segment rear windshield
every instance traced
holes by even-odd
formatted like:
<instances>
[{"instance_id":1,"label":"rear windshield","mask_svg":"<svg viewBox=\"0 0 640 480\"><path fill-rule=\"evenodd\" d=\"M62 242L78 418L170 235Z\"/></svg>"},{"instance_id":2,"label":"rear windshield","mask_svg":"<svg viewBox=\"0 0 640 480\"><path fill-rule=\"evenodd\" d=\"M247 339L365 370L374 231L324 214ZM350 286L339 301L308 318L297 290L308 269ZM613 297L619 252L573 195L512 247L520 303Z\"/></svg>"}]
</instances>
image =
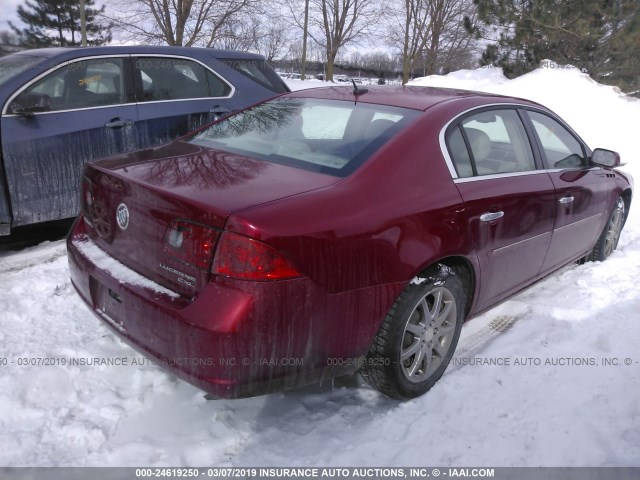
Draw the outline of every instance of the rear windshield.
<instances>
[{"instance_id":1,"label":"rear windshield","mask_svg":"<svg viewBox=\"0 0 640 480\"><path fill-rule=\"evenodd\" d=\"M20 73L34 66L38 66L41 61L46 57L42 57L30 55L11 55L0 58L0 86Z\"/></svg>"},{"instance_id":2,"label":"rear windshield","mask_svg":"<svg viewBox=\"0 0 640 480\"><path fill-rule=\"evenodd\" d=\"M282 80L271 68L264 60L248 59L220 59L221 62L261 85L277 93L283 93L291 91Z\"/></svg>"},{"instance_id":3,"label":"rear windshield","mask_svg":"<svg viewBox=\"0 0 640 480\"><path fill-rule=\"evenodd\" d=\"M189 142L216 149L337 176L345 176L351 173L420 112L408 109L342 101L301 98L280 98L262 104L229 117L196 134Z\"/></svg>"}]
</instances>

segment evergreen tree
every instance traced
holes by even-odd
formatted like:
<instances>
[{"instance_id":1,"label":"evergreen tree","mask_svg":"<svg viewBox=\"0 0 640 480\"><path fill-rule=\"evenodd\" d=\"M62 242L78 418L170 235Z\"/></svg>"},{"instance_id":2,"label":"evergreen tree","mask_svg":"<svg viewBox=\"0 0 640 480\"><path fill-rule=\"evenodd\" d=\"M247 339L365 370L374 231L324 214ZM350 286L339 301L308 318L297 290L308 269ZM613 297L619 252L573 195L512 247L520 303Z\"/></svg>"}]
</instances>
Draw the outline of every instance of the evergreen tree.
<instances>
[{"instance_id":1,"label":"evergreen tree","mask_svg":"<svg viewBox=\"0 0 640 480\"><path fill-rule=\"evenodd\" d=\"M602 9L607 20L605 34L602 40L602 63L597 70L598 75L597 80L606 83L619 86L625 91L632 93L640 98L640 55L638 51L640 47L640 3L636 0L610 0L603 2Z\"/></svg>"},{"instance_id":2,"label":"evergreen tree","mask_svg":"<svg viewBox=\"0 0 640 480\"><path fill-rule=\"evenodd\" d=\"M81 46L80 0L26 0L25 5L18 7L17 14L21 21L27 26L21 30L9 22L10 27L21 39L24 46L31 48L36 48L60 46ZM104 12L104 5L99 9L95 8L95 0L85 0L85 9L87 40L87 45L101 45L111 41L111 25L100 22L96 17Z\"/></svg>"},{"instance_id":3,"label":"evergreen tree","mask_svg":"<svg viewBox=\"0 0 640 480\"><path fill-rule=\"evenodd\" d=\"M489 41L481 59L481 64L501 66L508 77L514 77L537 68L542 60L548 59L563 65L570 64L587 71L597 81L618 85L635 93L640 89L640 62L637 51L640 44L640 3L636 0L473 0L477 8L479 24L466 24L468 30Z\"/></svg>"},{"instance_id":4,"label":"evergreen tree","mask_svg":"<svg viewBox=\"0 0 640 480\"><path fill-rule=\"evenodd\" d=\"M6 30L0 30L0 45L16 46L20 44L20 40L13 32Z\"/></svg>"}]
</instances>

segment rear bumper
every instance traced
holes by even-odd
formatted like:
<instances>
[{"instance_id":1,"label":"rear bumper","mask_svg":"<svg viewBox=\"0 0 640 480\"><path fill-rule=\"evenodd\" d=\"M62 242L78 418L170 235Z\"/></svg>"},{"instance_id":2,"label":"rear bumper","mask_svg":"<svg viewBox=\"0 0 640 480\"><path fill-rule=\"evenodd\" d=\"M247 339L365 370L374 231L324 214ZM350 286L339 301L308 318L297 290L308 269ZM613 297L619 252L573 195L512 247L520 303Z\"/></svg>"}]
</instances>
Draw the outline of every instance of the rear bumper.
<instances>
[{"instance_id":1,"label":"rear bumper","mask_svg":"<svg viewBox=\"0 0 640 480\"><path fill-rule=\"evenodd\" d=\"M379 325L402 287L398 285L375 287L333 295L327 294L307 278L273 282L251 282L215 277L195 299L181 296L149 281L138 281L136 274L95 246L85 233L83 220L79 219L74 226L68 240L68 255L71 280L79 295L97 316L136 349L179 377L217 397L239 398L302 385L356 370L355 362L349 360L365 355Z\"/></svg>"}]
</instances>

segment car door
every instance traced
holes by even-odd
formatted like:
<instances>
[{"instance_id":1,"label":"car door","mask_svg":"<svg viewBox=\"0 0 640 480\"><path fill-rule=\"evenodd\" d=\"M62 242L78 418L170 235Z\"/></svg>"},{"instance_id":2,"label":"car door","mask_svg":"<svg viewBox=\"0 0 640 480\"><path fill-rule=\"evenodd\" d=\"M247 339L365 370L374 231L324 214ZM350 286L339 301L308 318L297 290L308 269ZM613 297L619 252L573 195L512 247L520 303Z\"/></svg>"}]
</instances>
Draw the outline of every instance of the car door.
<instances>
[{"instance_id":1,"label":"car door","mask_svg":"<svg viewBox=\"0 0 640 480\"><path fill-rule=\"evenodd\" d=\"M498 107L470 112L447 128L446 143L458 175L454 181L464 202L470 234L478 259L480 271L479 281L478 308L483 309L493 304L536 279L539 274L550 243L555 213L555 193L553 183L547 174L539 167L519 113L515 108Z\"/></svg>"},{"instance_id":2,"label":"car door","mask_svg":"<svg viewBox=\"0 0 640 480\"><path fill-rule=\"evenodd\" d=\"M234 88L231 84L205 65L193 59L183 57L152 55L133 56L134 76L137 94L139 122L135 128L139 143L145 147L163 144L200 127L237 108L236 101L233 97Z\"/></svg>"},{"instance_id":3,"label":"car door","mask_svg":"<svg viewBox=\"0 0 640 480\"><path fill-rule=\"evenodd\" d=\"M131 84L128 56L106 56L67 62L37 77L11 97L3 108L1 123L2 135L2 148L7 184L10 193L13 225L21 225L75 216L79 209L78 191L84 163L103 157L118 154L136 147L131 141L130 133L137 116ZM34 95L47 98L51 105L44 111L28 114L15 113Z\"/></svg>"},{"instance_id":4,"label":"car door","mask_svg":"<svg viewBox=\"0 0 640 480\"><path fill-rule=\"evenodd\" d=\"M593 247L605 224L607 207L613 181L605 170L592 166L588 160L586 147L570 130L556 119L545 113L528 109L526 113L529 119L541 153L544 164L556 190L556 217L550 247L542 269L544 273L551 271L589 252Z\"/></svg>"}]
</instances>

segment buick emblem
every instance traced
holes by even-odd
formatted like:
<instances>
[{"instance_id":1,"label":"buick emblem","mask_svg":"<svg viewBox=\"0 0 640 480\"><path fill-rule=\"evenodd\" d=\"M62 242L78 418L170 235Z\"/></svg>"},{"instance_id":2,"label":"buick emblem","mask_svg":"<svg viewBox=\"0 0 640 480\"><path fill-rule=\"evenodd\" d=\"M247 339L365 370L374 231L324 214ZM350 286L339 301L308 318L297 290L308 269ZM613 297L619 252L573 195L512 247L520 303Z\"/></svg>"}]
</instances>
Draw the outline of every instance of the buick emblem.
<instances>
[{"instance_id":1,"label":"buick emblem","mask_svg":"<svg viewBox=\"0 0 640 480\"><path fill-rule=\"evenodd\" d=\"M116 217L117 223L120 229L124 230L128 227L129 221L129 212L127 206L123 203L118 205L116 212Z\"/></svg>"}]
</instances>

